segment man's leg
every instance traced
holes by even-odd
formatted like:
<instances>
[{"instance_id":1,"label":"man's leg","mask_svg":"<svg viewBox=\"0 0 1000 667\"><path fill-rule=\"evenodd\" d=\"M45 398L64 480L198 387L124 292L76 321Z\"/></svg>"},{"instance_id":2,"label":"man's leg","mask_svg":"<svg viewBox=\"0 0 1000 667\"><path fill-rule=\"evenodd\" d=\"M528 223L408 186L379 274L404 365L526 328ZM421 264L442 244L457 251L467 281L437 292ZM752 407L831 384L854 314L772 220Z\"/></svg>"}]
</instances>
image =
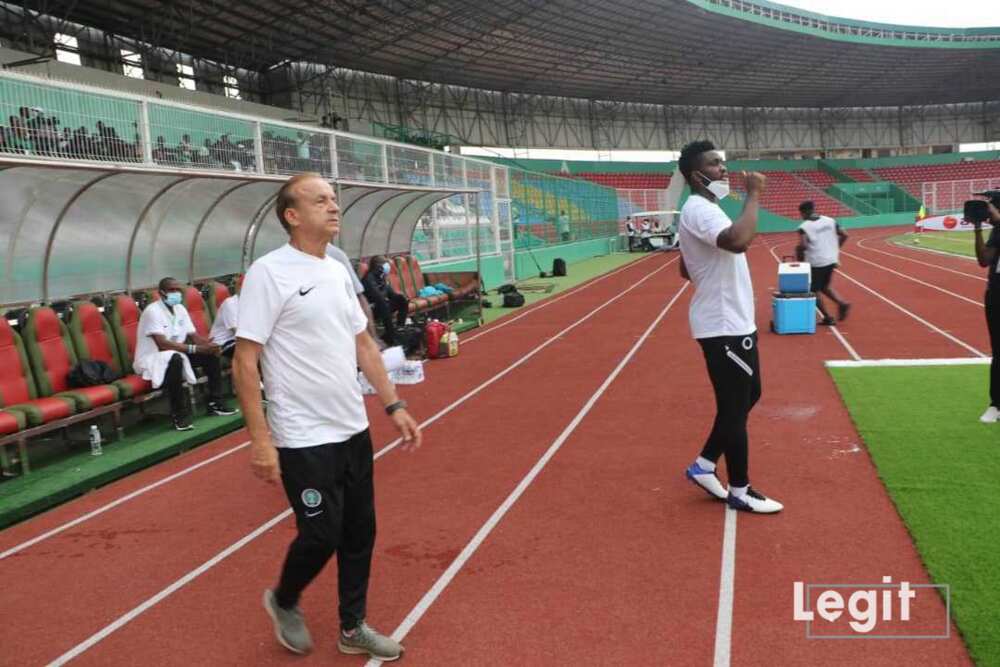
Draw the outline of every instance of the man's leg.
<instances>
[{"instance_id":1,"label":"man's leg","mask_svg":"<svg viewBox=\"0 0 1000 667\"><path fill-rule=\"evenodd\" d=\"M383 338L386 344L391 346L395 344L396 339L395 328L390 307L386 299L379 294L370 304L375 318L383 325Z\"/></svg>"},{"instance_id":2,"label":"man's leg","mask_svg":"<svg viewBox=\"0 0 1000 667\"><path fill-rule=\"evenodd\" d=\"M390 295L391 303L391 309L396 315L396 326L404 326L409 312L408 306L410 301L403 295L398 293L394 293Z\"/></svg>"},{"instance_id":3,"label":"man's leg","mask_svg":"<svg viewBox=\"0 0 1000 667\"><path fill-rule=\"evenodd\" d=\"M344 501L342 541L337 553L338 571L339 608L342 630L351 630L366 618L366 603L371 561L376 532L373 477L373 453L370 432L366 430L352 438L343 445L346 461L343 494Z\"/></svg>"},{"instance_id":4,"label":"man's leg","mask_svg":"<svg viewBox=\"0 0 1000 667\"><path fill-rule=\"evenodd\" d=\"M265 592L265 607L272 618L279 642L294 653L309 653L312 648L312 640L297 605L302 592L324 567L339 546L342 529L343 500L342 487L344 457L340 449L341 443L334 443L298 449L279 448L278 452L283 488L296 517L297 536L289 546L276 590Z\"/></svg>"},{"instance_id":5,"label":"man's leg","mask_svg":"<svg viewBox=\"0 0 1000 667\"><path fill-rule=\"evenodd\" d=\"M755 381L753 367L736 351L742 349L741 337L721 337L700 340L715 395L717 412L712 428L701 453L702 459L715 463L725 454L730 486L746 487L749 483L748 472L748 441L746 423L749 412L754 402L754 385L759 386L759 377Z\"/></svg>"},{"instance_id":6,"label":"man's leg","mask_svg":"<svg viewBox=\"0 0 1000 667\"><path fill-rule=\"evenodd\" d=\"M168 397L172 417L175 429L180 430L191 430L190 404L186 399L184 388L184 373L183 358L180 353L174 353L170 359L164 377L162 388Z\"/></svg>"},{"instance_id":7,"label":"man's leg","mask_svg":"<svg viewBox=\"0 0 1000 667\"><path fill-rule=\"evenodd\" d=\"M990 385L989 390L991 407L1000 408L1000 294L993 290L987 290L985 297L985 311L989 335L991 344L992 358L990 370Z\"/></svg>"},{"instance_id":8,"label":"man's leg","mask_svg":"<svg viewBox=\"0 0 1000 667\"><path fill-rule=\"evenodd\" d=\"M223 398L222 379L220 357L214 355L197 353L197 354L188 355L192 366L202 369L205 373L208 380L209 398L209 405L214 404L221 405Z\"/></svg>"}]
</instances>

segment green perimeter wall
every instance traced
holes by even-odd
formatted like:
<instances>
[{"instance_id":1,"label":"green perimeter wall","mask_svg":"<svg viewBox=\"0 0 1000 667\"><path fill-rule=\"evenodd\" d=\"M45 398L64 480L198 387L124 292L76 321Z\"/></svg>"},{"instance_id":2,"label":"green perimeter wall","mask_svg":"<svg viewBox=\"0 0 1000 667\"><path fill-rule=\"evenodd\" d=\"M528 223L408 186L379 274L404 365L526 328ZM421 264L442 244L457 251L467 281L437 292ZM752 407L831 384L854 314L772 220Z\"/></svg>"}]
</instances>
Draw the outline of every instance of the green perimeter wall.
<instances>
[{"instance_id":1,"label":"green perimeter wall","mask_svg":"<svg viewBox=\"0 0 1000 667\"><path fill-rule=\"evenodd\" d=\"M608 255L617 244L617 237L607 237L572 243L533 249L534 261L528 251L519 251L515 253L516 280L537 277L539 272L535 260L544 272L551 272L553 259L562 258L569 264L594 257ZM485 289L492 289L506 282L502 257L495 255L481 258L481 273ZM423 269L430 272L467 271L475 271L477 261L473 258L468 260L427 265Z\"/></svg>"}]
</instances>

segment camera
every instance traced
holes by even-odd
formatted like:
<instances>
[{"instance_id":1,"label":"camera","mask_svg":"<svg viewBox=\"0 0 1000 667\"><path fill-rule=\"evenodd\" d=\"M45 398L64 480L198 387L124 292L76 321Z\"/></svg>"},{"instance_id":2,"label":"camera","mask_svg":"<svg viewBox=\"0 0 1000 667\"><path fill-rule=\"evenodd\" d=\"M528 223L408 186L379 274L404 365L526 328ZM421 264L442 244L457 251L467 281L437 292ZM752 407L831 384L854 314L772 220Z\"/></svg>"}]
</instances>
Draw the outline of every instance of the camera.
<instances>
[{"instance_id":1,"label":"camera","mask_svg":"<svg viewBox=\"0 0 1000 667\"><path fill-rule=\"evenodd\" d=\"M963 217L966 221L972 223L981 223L990 221L990 213L988 207L988 202L983 200L969 200L964 203ZM983 196L988 198L989 202L1000 210L1000 190L988 190L983 192L973 193L978 196Z\"/></svg>"}]
</instances>

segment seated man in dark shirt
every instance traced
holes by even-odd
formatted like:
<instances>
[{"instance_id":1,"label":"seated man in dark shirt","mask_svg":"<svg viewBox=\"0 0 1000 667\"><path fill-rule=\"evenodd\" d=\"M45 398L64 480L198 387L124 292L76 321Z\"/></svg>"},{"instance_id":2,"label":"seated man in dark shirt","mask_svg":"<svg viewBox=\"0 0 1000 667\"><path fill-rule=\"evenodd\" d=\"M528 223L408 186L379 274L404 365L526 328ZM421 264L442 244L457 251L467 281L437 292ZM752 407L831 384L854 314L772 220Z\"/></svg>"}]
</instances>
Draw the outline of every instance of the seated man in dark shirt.
<instances>
[{"instance_id":1,"label":"seated man in dark shirt","mask_svg":"<svg viewBox=\"0 0 1000 667\"><path fill-rule=\"evenodd\" d=\"M362 281L365 296L371 305L375 316L382 324L384 329L383 337L386 343L391 346L396 344L396 327L404 325L408 314L408 299L394 290L388 282L388 276L391 270L391 264L386 258L376 255L369 262L369 268ZM392 315L395 311L396 317L394 324Z\"/></svg>"}]
</instances>

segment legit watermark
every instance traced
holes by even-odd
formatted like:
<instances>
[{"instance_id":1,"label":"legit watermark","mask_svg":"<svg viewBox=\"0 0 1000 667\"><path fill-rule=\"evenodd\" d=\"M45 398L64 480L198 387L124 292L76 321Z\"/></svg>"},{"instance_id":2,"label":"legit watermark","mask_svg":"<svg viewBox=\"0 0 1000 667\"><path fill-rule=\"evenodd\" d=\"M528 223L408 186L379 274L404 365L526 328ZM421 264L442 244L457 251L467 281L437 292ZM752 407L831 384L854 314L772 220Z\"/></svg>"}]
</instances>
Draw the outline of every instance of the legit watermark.
<instances>
[{"instance_id":1,"label":"legit watermark","mask_svg":"<svg viewBox=\"0 0 1000 667\"><path fill-rule=\"evenodd\" d=\"M906 581L893 582L891 577L885 576L879 584L829 584L793 582L793 620L805 623L807 639L946 639L950 637L950 587L946 584L912 584Z\"/></svg>"}]
</instances>

